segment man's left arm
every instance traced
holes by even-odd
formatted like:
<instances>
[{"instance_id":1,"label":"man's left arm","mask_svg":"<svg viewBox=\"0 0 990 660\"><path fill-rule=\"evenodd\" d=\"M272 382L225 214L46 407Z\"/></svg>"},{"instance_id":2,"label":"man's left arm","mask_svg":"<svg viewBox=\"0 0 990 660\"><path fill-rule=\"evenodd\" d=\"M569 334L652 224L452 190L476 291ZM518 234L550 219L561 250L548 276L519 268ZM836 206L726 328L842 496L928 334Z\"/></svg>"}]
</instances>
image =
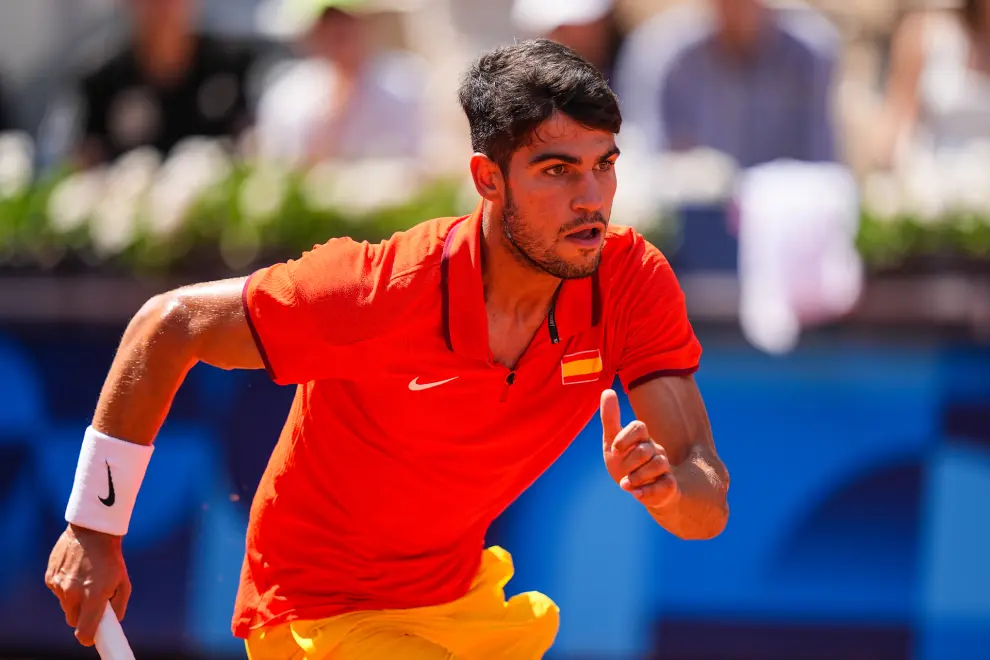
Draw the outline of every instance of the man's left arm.
<instances>
[{"instance_id":1,"label":"man's left arm","mask_svg":"<svg viewBox=\"0 0 990 660\"><path fill-rule=\"evenodd\" d=\"M729 482L728 472L717 455L705 406L693 376L700 364L701 348L688 319L684 295L668 262L657 249L634 233L623 268L615 274L617 298L615 303L620 351L617 371L638 419L623 425L615 392L607 389L602 395L603 450L606 466L613 479L640 501L663 528L684 539L709 539L721 533L728 519L727 491Z\"/></svg>"},{"instance_id":2,"label":"man's left arm","mask_svg":"<svg viewBox=\"0 0 990 660\"><path fill-rule=\"evenodd\" d=\"M728 471L717 454L707 413L701 394L692 376L671 376L655 378L629 390L629 399L637 419L644 423L650 440L662 449L667 460L676 490L668 504L647 509L658 523L676 536L686 539L707 539L717 536L726 526L729 511L727 500L729 481Z\"/></svg>"}]
</instances>

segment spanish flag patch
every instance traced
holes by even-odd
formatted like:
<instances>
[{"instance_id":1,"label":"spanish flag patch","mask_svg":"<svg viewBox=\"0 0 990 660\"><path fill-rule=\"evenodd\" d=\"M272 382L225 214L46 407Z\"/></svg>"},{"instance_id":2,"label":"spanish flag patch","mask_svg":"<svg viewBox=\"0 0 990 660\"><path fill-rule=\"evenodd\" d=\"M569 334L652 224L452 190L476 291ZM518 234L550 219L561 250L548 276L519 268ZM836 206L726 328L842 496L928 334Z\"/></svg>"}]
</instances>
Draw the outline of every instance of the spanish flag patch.
<instances>
[{"instance_id":1,"label":"spanish flag patch","mask_svg":"<svg viewBox=\"0 0 990 660\"><path fill-rule=\"evenodd\" d=\"M565 355L561 361L562 382L564 385L593 382L599 379L603 368L600 351L596 349Z\"/></svg>"}]
</instances>

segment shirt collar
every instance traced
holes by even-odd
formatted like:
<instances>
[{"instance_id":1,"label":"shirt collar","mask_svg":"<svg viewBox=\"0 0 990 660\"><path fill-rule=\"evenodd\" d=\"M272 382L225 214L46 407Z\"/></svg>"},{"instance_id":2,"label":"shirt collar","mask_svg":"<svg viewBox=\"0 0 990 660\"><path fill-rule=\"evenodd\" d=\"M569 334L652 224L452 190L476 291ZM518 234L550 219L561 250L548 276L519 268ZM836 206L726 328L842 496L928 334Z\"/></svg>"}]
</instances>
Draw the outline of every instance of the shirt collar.
<instances>
[{"instance_id":1,"label":"shirt collar","mask_svg":"<svg viewBox=\"0 0 990 660\"><path fill-rule=\"evenodd\" d=\"M471 215L466 216L451 226L445 240L440 270L442 298L443 332L448 349L456 353L481 360L490 361L487 312L485 307L481 259L482 221L483 201ZM597 270L591 277L564 280L558 290L547 319L534 337L531 347L559 342L597 326L601 322L602 308L599 274Z\"/></svg>"}]
</instances>

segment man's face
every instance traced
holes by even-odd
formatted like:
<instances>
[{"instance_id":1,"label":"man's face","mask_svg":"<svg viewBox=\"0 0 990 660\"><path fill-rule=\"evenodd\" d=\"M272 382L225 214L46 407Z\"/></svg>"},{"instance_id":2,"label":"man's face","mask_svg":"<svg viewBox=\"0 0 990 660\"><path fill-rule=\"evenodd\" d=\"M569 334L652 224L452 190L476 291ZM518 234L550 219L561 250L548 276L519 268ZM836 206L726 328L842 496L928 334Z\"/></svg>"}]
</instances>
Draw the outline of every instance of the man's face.
<instances>
[{"instance_id":1,"label":"man's face","mask_svg":"<svg viewBox=\"0 0 990 660\"><path fill-rule=\"evenodd\" d=\"M503 213L503 234L511 248L523 262L552 276L565 279L590 276L598 267L616 188L615 161L618 156L614 135L610 132L586 128L561 112L556 114L537 127L529 143L514 152L509 162Z\"/></svg>"}]
</instances>

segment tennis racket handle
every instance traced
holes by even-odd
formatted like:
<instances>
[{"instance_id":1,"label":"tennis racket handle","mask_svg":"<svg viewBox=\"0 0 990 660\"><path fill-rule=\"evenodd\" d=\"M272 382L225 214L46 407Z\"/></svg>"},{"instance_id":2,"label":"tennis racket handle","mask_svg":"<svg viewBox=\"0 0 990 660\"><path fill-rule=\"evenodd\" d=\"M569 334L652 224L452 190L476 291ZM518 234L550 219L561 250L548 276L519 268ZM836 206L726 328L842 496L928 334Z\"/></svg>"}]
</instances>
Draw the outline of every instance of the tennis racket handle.
<instances>
[{"instance_id":1,"label":"tennis racket handle","mask_svg":"<svg viewBox=\"0 0 990 660\"><path fill-rule=\"evenodd\" d=\"M102 660L135 660L135 657L124 634L123 630L109 602L108 602L95 636L95 646Z\"/></svg>"}]
</instances>

